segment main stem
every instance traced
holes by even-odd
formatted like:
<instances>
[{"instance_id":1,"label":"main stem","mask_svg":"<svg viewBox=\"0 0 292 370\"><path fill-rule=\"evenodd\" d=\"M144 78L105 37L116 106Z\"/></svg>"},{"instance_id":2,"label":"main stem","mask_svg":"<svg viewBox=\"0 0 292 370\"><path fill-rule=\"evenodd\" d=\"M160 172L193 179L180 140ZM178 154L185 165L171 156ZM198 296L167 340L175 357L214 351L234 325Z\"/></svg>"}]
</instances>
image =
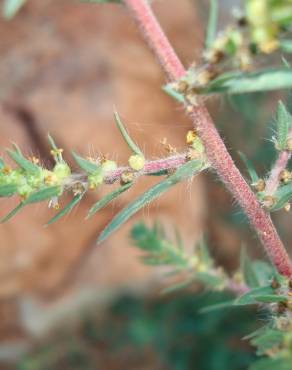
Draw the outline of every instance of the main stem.
<instances>
[{"instance_id":1,"label":"main stem","mask_svg":"<svg viewBox=\"0 0 292 370\"><path fill-rule=\"evenodd\" d=\"M249 218L251 225L255 228L264 247L271 261L280 273L288 277L292 277L292 263L280 239L268 213L262 208L255 196L235 165L223 142L214 125L213 121L204 105L200 104L195 106L187 105L187 111L193 122L194 126L204 145L209 162L216 171L222 181L227 187ZM122 0L137 23L141 31L144 38L156 56L160 64L171 81L177 80L185 74L185 69L173 49L161 28L146 0Z\"/></svg>"}]
</instances>

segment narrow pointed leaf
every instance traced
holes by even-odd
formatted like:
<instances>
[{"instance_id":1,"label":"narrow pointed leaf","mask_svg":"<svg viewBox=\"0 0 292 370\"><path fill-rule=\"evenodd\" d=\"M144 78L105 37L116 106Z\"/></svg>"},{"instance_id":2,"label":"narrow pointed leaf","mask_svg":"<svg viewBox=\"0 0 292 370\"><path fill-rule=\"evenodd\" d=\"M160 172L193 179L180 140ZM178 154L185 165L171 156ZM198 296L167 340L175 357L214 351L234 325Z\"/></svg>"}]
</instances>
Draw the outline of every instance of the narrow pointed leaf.
<instances>
[{"instance_id":1,"label":"narrow pointed leaf","mask_svg":"<svg viewBox=\"0 0 292 370\"><path fill-rule=\"evenodd\" d=\"M46 225L47 226L53 223L58 220L72 210L79 202L82 198L84 194L79 194L75 196L74 196L70 202L60 211L52 218L50 219Z\"/></svg>"},{"instance_id":2,"label":"narrow pointed leaf","mask_svg":"<svg viewBox=\"0 0 292 370\"><path fill-rule=\"evenodd\" d=\"M244 153L240 152L238 152L239 155L242 161L245 165L246 167L252 182L252 183L256 183L259 179L259 178L255 170L251 161L246 157Z\"/></svg>"},{"instance_id":3,"label":"narrow pointed leaf","mask_svg":"<svg viewBox=\"0 0 292 370\"><path fill-rule=\"evenodd\" d=\"M116 189L105 196L93 205L90 209L86 218L88 218L87 219L91 217L97 212L103 208L107 205L114 199L124 192L132 186L132 183L128 183Z\"/></svg>"},{"instance_id":4,"label":"narrow pointed leaf","mask_svg":"<svg viewBox=\"0 0 292 370\"><path fill-rule=\"evenodd\" d=\"M267 294L265 295L261 295L255 296L255 300L258 302L267 303L269 303L286 302L287 301L287 297L282 295L271 294Z\"/></svg>"},{"instance_id":5,"label":"narrow pointed leaf","mask_svg":"<svg viewBox=\"0 0 292 370\"><path fill-rule=\"evenodd\" d=\"M177 92L168 84L163 86L162 85L162 90L168 95L180 103L184 103L185 101L184 96L181 94Z\"/></svg>"},{"instance_id":6,"label":"narrow pointed leaf","mask_svg":"<svg viewBox=\"0 0 292 370\"><path fill-rule=\"evenodd\" d=\"M279 68L277 69L267 69L254 72L244 73L239 72L229 73L221 76L209 83L209 85L200 92L203 94L221 93L234 94L239 94L260 91L268 91L282 89L288 89L292 87L292 70L285 68Z\"/></svg>"},{"instance_id":7,"label":"narrow pointed leaf","mask_svg":"<svg viewBox=\"0 0 292 370\"><path fill-rule=\"evenodd\" d=\"M27 204L39 202L49 199L50 199L55 196L59 196L60 194L61 189L60 186L56 186L52 187L47 187L34 192L28 196L29 197L25 200L25 204Z\"/></svg>"},{"instance_id":8,"label":"narrow pointed leaf","mask_svg":"<svg viewBox=\"0 0 292 370\"><path fill-rule=\"evenodd\" d=\"M117 112L114 112L114 116L115 122L121 134L132 152L143 157L144 156L141 150L140 149L134 142L129 135L120 118Z\"/></svg>"},{"instance_id":9,"label":"narrow pointed leaf","mask_svg":"<svg viewBox=\"0 0 292 370\"><path fill-rule=\"evenodd\" d=\"M5 166L5 164L2 158L0 156L0 170L4 168Z\"/></svg>"},{"instance_id":10,"label":"narrow pointed leaf","mask_svg":"<svg viewBox=\"0 0 292 370\"><path fill-rule=\"evenodd\" d=\"M50 134L48 134L48 139L49 143L53 150L57 150L58 148L54 140Z\"/></svg>"},{"instance_id":11,"label":"narrow pointed leaf","mask_svg":"<svg viewBox=\"0 0 292 370\"><path fill-rule=\"evenodd\" d=\"M27 1L25 0L4 0L3 9L3 14L4 18L9 19L13 18L20 9L24 4Z\"/></svg>"},{"instance_id":12,"label":"narrow pointed leaf","mask_svg":"<svg viewBox=\"0 0 292 370\"><path fill-rule=\"evenodd\" d=\"M98 243L103 241L112 233L116 230L132 216L144 206L149 203L155 199L160 195L166 191L179 182L195 174L202 170L204 166L201 161L190 161L182 166L172 175L158 183L148 190L143 194L137 198L126 207L114 217L114 218L106 227L102 232L98 239Z\"/></svg>"},{"instance_id":13,"label":"narrow pointed leaf","mask_svg":"<svg viewBox=\"0 0 292 370\"><path fill-rule=\"evenodd\" d=\"M285 150L289 127L291 124L291 117L289 113L283 103L280 101L278 104L276 116L276 123L277 139L277 143L279 150Z\"/></svg>"},{"instance_id":14,"label":"narrow pointed leaf","mask_svg":"<svg viewBox=\"0 0 292 370\"><path fill-rule=\"evenodd\" d=\"M259 296L267 295L272 294L275 292L269 284L268 286L256 288L251 290L237 298L234 303L234 305L244 305L255 304L257 301L256 297Z\"/></svg>"},{"instance_id":15,"label":"narrow pointed leaf","mask_svg":"<svg viewBox=\"0 0 292 370\"><path fill-rule=\"evenodd\" d=\"M291 182L286 185L282 186L276 191L274 195L276 199L276 203L275 204L270 210L271 211L276 211L282 208L292 197L292 182Z\"/></svg>"},{"instance_id":16,"label":"narrow pointed leaf","mask_svg":"<svg viewBox=\"0 0 292 370\"><path fill-rule=\"evenodd\" d=\"M9 220L21 210L25 205L26 204L22 202L20 203L10 212L5 216L4 217L0 219L0 223L4 223L8 221Z\"/></svg>"},{"instance_id":17,"label":"narrow pointed leaf","mask_svg":"<svg viewBox=\"0 0 292 370\"><path fill-rule=\"evenodd\" d=\"M210 6L208 23L206 33L205 47L207 48L211 47L212 44L215 39L216 35L217 26L218 14L218 0L209 0Z\"/></svg>"},{"instance_id":18,"label":"narrow pointed leaf","mask_svg":"<svg viewBox=\"0 0 292 370\"><path fill-rule=\"evenodd\" d=\"M17 186L12 184L9 184L5 185L0 185L0 197L9 197L15 194L17 190Z\"/></svg>"},{"instance_id":19,"label":"narrow pointed leaf","mask_svg":"<svg viewBox=\"0 0 292 370\"><path fill-rule=\"evenodd\" d=\"M17 163L19 167L20 167L26 171L32 173L36 173L40 171L40 170L39 166L36 165L28 160L16 151L7 150L7 152L11 158L12 159Z\"/></svg>"},{"instance_id":20,"label":"narrow pointed leaf","mask_svg":"<svg viewBox=\"0 0 292 370\"><path fill-rule=\"evenodd\" d=\"M203 313L207 313L223 309L234 308L234 300L232 300L225 302L221 302L213 305L207 306L203 308L198 312Z\"/></svg>"},{"instance_id":21,"label":"narrow pointed leaf","mask_svg":"<svg viewBox=\"0 0 292 370\"><path fill-rule=\"evenodd\" d=\"M83 158L77 154L73 151L72 154L74 159L80 168L85 171L85 172L90 174L93 173L94 173L98 170L99 166L99 165Z\"/></svg>"},{"instance_id":22,"label":"narrow pointed leaf","mask_svg":"<svg viewBox=\"0 0 292 370\"><path fill-rule=\"evenodd\" d=\"M247 255L246 250L243 246L241 250L240 261L240 269L243 276L245 282L249 287L254 288L259 287L259 282L255 273L252 262Z\"/></svg>"}]
</instances>

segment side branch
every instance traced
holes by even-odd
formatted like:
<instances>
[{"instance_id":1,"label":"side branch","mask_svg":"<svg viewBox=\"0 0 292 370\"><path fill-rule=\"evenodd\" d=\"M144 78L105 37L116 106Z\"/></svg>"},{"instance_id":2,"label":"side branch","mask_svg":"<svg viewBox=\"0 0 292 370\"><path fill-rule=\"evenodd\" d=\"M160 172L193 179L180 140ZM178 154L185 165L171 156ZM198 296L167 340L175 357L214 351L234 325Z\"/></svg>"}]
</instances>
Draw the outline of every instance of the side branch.
<instances>
[{"instance_id":1,"label":"side branch","mask_svg":"<svg viewBox=\"0 0 292 370\"><path fill-rule=\"evenodd\" d=\"M195 106L189 105L187 110L193 122L194 126L204 145L209 162L216 171L223 182L243 209L258 234L271 261L280 273L288 277L292 276L292 264L286 251L268 214L263 209L257 200L255 196L235 165L216 129L212 120L206 108L202 105ZM154 15L146 0L122 0L139 26L144 38L158 59L167 76L172 80L176 80L183 76L185 71L180 61L173 50Z\"/></svg>"}]
</instances>

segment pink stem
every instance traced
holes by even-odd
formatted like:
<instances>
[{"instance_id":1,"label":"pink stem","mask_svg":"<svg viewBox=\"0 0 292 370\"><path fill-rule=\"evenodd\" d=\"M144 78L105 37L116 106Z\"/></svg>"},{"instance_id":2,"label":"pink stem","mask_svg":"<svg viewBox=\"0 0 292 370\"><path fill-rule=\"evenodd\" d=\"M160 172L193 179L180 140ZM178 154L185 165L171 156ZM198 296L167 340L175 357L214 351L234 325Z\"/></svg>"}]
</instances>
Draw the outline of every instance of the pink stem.
<instances>
[{"instance_id":1,"label":"pink stem","mask_svg":"<svg viewBox=\"0 0 292 370\"><path fill-rule=\"evenodd\" d=\"M253 193L235 165L216 129L212 120L206 108L201 104L197 106L188 106L187 110L193 121L194 126L204 145L208 159L211 164L217 172L219 176L241 206L248 217L251 223L257 232L270 259L280 273L288 277L292 276L292 264L286 251L269 216L260 205ZM172 80L176 80L183 76L185 71L163 32L146 0L123 0L141 30L143 37L153 51L167 75Z\"/></svg>"},{"instance_id":2,"label":"pink stem","mask_svg":"<svg viewBox=\"0 0 292 370\"><path fill-rule=\"evenodd\" d=\"M270 175L267 181L266 182L266 186L265 193L268 195L273 195L274 193L277 189L279 185L279 178L281 173L287 166L289 160L291 156L291 153L287 151L281 151L279 154L278 158L275 163L270 173Z\"/></svg>"},{"instance_id":3,"label":"pink stem","mask_svg":"<svg viewBox=\"0 0 292 370\"><path fill-rule=\"evenodd\" d=\"M155 160L146 162L144 168L140 171L134 172L136 177L143 175L150 175L157 172L165 170L175 169L186 163L187 159L187 153L182 153L184 154L179 154L160 159ZM118 180L119 180L123 172L132 171L130 167L120 167L106 175L104 181L109 184L113 183Z\"/></svg>"}]
</instances>

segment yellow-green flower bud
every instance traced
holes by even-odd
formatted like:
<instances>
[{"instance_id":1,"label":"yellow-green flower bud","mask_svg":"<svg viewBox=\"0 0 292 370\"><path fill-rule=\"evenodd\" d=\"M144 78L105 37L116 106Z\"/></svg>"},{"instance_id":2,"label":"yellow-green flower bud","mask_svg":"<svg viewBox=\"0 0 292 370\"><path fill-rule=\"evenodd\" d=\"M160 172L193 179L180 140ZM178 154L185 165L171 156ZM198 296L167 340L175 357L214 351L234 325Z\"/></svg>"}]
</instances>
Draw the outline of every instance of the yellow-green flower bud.
<instances>
[{"instance_id":1,"label":"yellow-green flower bud","mask_svg":"<svg viewBox=\"0 0 292 370\"><path fill-rule=\"evenodd\" d=\"M204 153L205 149L204 150L204 146L200 138L198 137L197 137L193 140L192 147L193 149L199 153Z\"/></svg>"},{"instance_id":2,"label":"yellow-green flower bud","mask_svg":"<svg viewBox=\"0 0 292 370\"><path fill-rule=\"evenodd\" d=\"M111 160L106 160L102 163L101 168L102 166L102 171L103 173L113 171L117 168L117 166L116 162L115 162Z\"/></svg>"},{"instance_id":3,"label":"yellow-green flower bud","mask_svg":"<svg viewBox=\"0 0 292 370\"><path fill-rule=\"evenodd\" d=\"M137 171L142 170L145 164L145 158L143 156L137 154L130 156L130 157L128 161L129 165L133 170Z\"/></svg>"},{"instance_id":4,"label":"yellow-green flower bud","mask_svg":"<svg viewBox=\"0 0 292 370\"><path fill-rule=\"evenodd\" d=\"M103 175L101 171L98 171L98 172L91 174L88 177L88 186L90 190L94 190L95 188L103 183Z\"/></svg>"},{"instance_id":5,"label":"yellow-green flower bud","mask_svg":"<svg viewBox=\"0 0 292 370\"><path fill-rule=\"evenodd\" d=\"M70 176L71 172L71 171L67 163L63 162L60 162L56 164L53 170L53 173L57 176L58 180L63 180L69 176Z\"/></svg>"}]
</instances>

